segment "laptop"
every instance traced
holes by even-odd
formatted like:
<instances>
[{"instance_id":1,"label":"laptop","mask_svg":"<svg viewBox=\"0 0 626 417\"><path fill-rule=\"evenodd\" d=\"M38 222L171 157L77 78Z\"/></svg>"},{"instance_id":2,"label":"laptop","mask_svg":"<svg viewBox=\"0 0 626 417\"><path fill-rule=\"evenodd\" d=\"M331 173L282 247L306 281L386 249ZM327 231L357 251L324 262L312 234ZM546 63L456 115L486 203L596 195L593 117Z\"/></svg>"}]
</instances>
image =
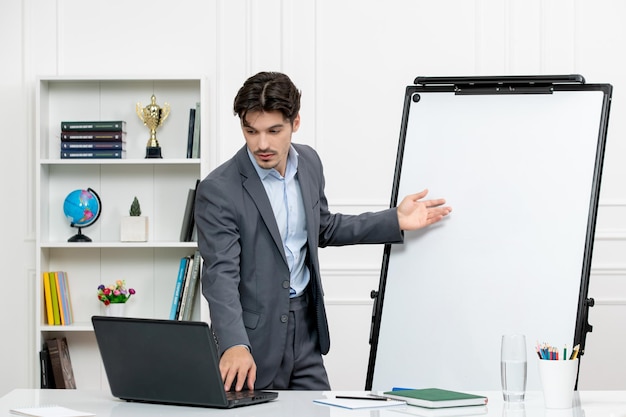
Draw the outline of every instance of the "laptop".
<instances>
[{"instance_id":1,"label":"laptop","mask_svg":"<svg viewBox=\"0 0 626 417\"><path fill-rule=\"evenodd\" d=\"M93 316L92 321L98 346L113 397L128 401L219 408L230 408L267 402L277 398L279 393L270 391L225 391L218 365L218 352L216 342L207 323L203 322L100 316Z\"/></svg>"}]
</instances>

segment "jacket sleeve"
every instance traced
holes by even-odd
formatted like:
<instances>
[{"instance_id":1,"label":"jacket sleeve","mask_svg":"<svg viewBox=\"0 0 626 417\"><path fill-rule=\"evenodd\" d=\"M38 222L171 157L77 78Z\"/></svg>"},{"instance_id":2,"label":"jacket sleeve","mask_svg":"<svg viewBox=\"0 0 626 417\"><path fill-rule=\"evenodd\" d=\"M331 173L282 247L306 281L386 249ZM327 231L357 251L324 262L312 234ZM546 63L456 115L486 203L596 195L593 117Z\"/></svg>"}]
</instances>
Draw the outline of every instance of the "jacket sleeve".
<instances>
[{"instance_id":1,"label":"jacket sleeve","mask_svg":"<svg viewBox=\"0 0 626 417\"><path fill-rule=\"evenodd\" d=\"M202 285L202 293L209 303L211 325L217 337L220 355L228 348L240 344L251 346L244 326L238 288L240 280L239 269L239 258L241 250L234 206L228 197L227 187L220 186L212 180L206 179L199 184L195 205L195 218L197 230L199 250L203 258Z\"/></svg>"},{"instance_id":2,"label":"jacket sleeve","mask_svg":"<svg viewBox=\"0 0 626 417\"><path fill-rule=\"evenodd\" d=\"M319 226L319 247L363 244L402 243L404 235L399 226L396 207L376 212L369 212L353 215L330 212L324 190L325 182L322 163L317 153L311 148L307 146L301 146L297 148L303 159L302 169L307 170L303 176L309 180L306 184L308 189L302 191L310 193L315 198L311 203L314 208L313 213L318 216Z\"/></svg>"}]
</instances>

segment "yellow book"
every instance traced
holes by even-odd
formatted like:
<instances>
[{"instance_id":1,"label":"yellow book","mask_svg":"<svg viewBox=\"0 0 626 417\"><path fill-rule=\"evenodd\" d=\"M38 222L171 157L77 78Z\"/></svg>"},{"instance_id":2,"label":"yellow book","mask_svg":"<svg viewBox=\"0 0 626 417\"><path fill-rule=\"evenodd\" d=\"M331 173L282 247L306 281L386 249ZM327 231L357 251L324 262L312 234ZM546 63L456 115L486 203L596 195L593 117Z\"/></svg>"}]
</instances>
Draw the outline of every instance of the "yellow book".
<instances>
[{"instance_id":1,"label":"yellow book","mask_svg":"<svg viewBox=\"0 0 626 417\"><path fill-rule=\"evenodd\" d=\"M44 293L45 302L46 316L48 325L54 325L54 319L52 301L51 296L50 281L48 272L42 272L43 277Z\"/></svg>"}]
</instances>

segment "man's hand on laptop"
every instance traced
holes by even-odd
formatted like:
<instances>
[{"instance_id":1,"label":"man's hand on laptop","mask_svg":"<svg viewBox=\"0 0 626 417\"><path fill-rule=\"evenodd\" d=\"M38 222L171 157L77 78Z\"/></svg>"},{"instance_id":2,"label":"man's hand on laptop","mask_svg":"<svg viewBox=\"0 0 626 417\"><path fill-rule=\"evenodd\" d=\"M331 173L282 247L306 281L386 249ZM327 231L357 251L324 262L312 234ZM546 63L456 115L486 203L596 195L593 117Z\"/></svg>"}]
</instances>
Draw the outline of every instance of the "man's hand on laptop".
<instances>
[{"instance_id":1,"label":"man's hand on laptop","mask_svg":"<svg viewBox=\"0 0 626 417\"><path fill-rule=\"evenodd\" d=\"M257 368L253 358L248 348L242 345L237 345L227 349L223 354L220 360L219 366L225 390L229 392L235 382L235 391L242 391L244 384L247 380L247 388L253 391L256 378L256 372Z\"/></svg>"}]
</instances>

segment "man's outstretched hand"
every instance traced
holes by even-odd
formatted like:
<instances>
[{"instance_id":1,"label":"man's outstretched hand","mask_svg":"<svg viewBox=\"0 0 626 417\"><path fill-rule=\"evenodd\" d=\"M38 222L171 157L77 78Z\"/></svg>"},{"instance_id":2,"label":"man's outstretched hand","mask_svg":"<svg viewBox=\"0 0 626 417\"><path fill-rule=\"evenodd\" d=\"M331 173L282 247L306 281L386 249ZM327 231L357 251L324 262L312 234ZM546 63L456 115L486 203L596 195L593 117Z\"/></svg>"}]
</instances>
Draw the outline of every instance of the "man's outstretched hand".
<instances>
[{"instance_id":1,"label":"man's outstretched hand","mask_svg":"<svg viewBox=\"0 0 626 417\"><path fill-rule=\"evenodd\" d=\"M445 199L422 200L428 193L427 189L420 192L406 196L397 207L397 211L398 219L401 230L416 230L438 222L450 213L452 208L445 205Z\"/></svg>"}]
</instances>

